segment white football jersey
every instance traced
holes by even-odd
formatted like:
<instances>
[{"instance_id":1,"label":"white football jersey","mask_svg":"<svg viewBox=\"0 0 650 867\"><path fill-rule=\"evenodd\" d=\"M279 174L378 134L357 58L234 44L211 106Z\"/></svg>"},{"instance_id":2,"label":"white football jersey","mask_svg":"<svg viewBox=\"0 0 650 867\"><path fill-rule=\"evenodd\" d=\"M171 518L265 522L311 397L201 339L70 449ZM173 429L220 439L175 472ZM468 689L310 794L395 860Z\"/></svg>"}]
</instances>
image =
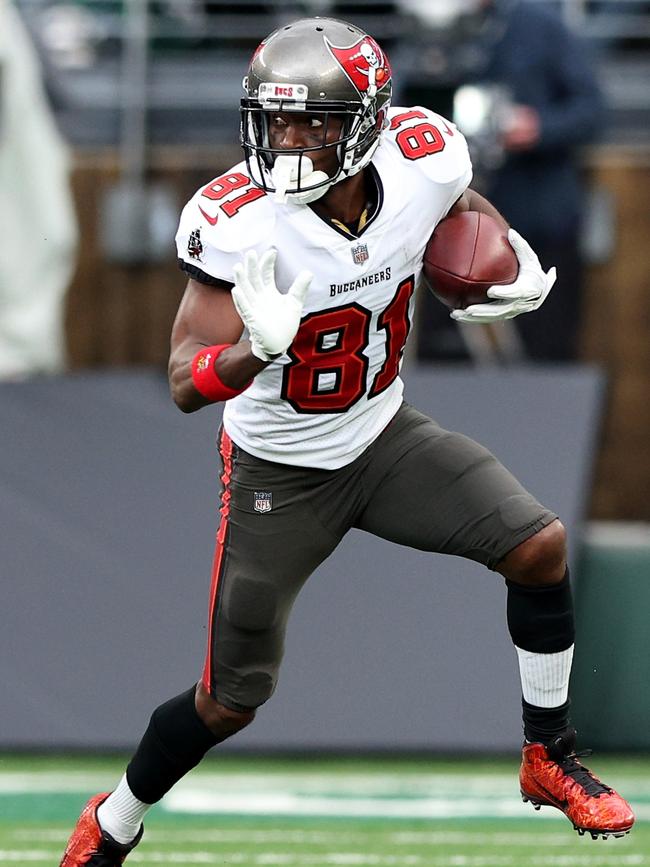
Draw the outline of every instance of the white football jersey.
<instances>
[{"instance_id":1,"label":"white football jersey","mask_svg":"<svg viewBox=\"0 0 650 867\"><path fill-rule=\"evenodd\" d=\"M261 254L271 246L277 249L276 284L286 291L302 268L314 274L305 302L301 324L289 350L260 372L246 391L225 403L223 422L228 435L245 450L261 458L292 465L334 469L355 460L384 429L402 403L403 384L398 374L413 312L415 291L421 279L424 248L436 224L444 217L471 181L471 165L464 137L450 122L422 107L390 109L390 127L383 134L371 164L379 192L379 206L356 238L317 215L308 205L281 204L251 183L243 162L198 191L183 210L176 239L179 257L199 281L202 275L233 283L233 266L249 248Z\"/></svg>"}]
</instances>

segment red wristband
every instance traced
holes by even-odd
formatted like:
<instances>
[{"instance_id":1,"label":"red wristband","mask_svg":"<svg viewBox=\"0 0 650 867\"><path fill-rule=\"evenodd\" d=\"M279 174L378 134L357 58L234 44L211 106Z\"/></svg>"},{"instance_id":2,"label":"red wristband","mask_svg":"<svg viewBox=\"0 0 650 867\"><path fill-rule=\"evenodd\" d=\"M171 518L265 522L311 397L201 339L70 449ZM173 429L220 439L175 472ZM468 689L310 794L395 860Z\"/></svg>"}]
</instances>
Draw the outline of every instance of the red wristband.
<instances>
[{"instance_id":1,"label":"red wristband","mask_svg":"<svg viewBox=\"0 0 650 867\"><path fill-rule=\"evenodd\" d=\"M215 361L224 350L228 348L233 344L224 344L205 347L199 350L195 355L192 361L192 377L193 383L198 392L213 402L228 400L243 392L251 384L252 380L240 389L234 389L223 383L215 368Z\"/></svg>"}]
</instances>

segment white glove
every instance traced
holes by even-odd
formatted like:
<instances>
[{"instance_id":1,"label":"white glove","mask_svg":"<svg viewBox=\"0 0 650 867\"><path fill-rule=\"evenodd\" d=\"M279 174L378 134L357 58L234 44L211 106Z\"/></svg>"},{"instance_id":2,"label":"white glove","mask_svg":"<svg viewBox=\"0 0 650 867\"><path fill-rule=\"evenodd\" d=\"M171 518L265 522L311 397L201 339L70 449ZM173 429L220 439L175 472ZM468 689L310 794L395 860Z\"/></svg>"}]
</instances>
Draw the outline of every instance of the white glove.
<instances>
[{"instance_id":1,"label":"white glove","mask_svg":"<svg viewBox=\"0 0 650 867\"><path fill-rule=\"evenodd\" d=\"M231 293L235 307L249 333L252 353L261 360L270 361L283 354L292 342L300 323L305 297L313 276L309 271L300 271L286 294L280 293L275 284L274 272L277 253L276 249L269 249L258 259L257 253L251 250L246 253L243 265L238 263L233 268L235 283Z\"/></svg>"},{"instance_id":2,"label":"white glove","mask_svg":"<svg viewBox=\"0 0 650 867\"><path fill-rule=\"evenodd\" d=\"M487 303L471 305L463 310L453 310L450 315L455 321L482 324L513 318L521 314L538 309L546 299L556 279L556 270L554 266L545 274L537 256L525 239L511 228L508 233L508 238L516 254L519 264L519 272L515 281L511 284L491 286L487 291L488 298L495 300Z\"/></svg>"}]
</instances>

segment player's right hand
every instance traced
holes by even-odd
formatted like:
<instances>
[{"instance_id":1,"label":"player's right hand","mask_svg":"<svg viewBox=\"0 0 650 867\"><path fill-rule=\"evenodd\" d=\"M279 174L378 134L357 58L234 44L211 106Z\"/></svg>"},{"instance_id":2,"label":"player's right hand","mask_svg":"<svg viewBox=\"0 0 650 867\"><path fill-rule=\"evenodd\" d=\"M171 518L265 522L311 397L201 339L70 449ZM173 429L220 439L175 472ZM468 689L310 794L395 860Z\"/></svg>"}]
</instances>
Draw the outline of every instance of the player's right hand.
<instances>
[{"instance_id":1,"label":"player's right hand","mask_svg":"<svg viewBox=\"0 0 650 867\"><path fill-rule=\"evenodd\" d=\"M269 249L259 258L254 250L247 251L242 264L236 264L233 268L235 283L231 294L236 309L249 333L252 353L262 361L270 361L284 353L290 345L298 329L307 292L314 274L305 270L299 273L285 295L276 288L274 272L277 253L276 249Z\"/></svg>"}]
</instances>

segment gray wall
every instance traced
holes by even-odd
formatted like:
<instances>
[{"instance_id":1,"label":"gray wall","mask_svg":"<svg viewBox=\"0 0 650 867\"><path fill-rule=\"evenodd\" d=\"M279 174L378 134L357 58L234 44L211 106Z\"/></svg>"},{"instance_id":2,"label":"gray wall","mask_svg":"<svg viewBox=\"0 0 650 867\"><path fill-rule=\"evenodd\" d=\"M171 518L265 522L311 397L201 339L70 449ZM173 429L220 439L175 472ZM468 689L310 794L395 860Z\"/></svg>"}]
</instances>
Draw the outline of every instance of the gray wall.
<instances>
[{"instance_id":1,"label":"gray wall","mask_svg":"<svg viewBox=\"0 0 650 867\"><path fill-rule=\"evenodd\" d=\"M186 417L173 407L164 381L156 372L95 374L0 386L2 448L0 454L1 595L4 624L0 634L0 674L3 684L0 747L130 746L138 740L153 707L196 681L202 668L209 575L217 512L217 470L213 445L219 414L214 408ZM354 531L309 581L295 607L279 689L252 726L223 748L361 748L512 749L520 741L519 690L515 656L505 628L503 580L474 563L411 551ZM490 447L538 498L559 513L574 535L584 507L603 382L594 370L582 368L487 370L435 368L406 371L407 398L448 428L462 430Z\"/></svg>"}]
</instances>

